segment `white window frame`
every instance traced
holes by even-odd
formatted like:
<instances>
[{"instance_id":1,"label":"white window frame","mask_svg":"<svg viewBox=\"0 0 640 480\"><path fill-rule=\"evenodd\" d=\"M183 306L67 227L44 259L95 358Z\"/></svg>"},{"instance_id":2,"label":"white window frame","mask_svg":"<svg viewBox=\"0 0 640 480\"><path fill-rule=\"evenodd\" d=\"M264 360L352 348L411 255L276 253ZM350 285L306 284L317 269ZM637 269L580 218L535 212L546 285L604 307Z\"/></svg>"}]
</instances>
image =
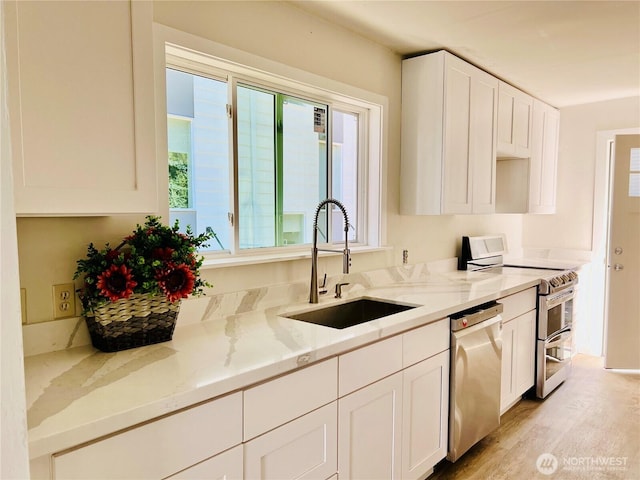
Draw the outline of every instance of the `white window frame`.
<instances>
[{"instance_id":1,"label":"white window frame","mask_svg":"<svg viewBox=\"0 0 640 480\"><path fill-rule=\"evenodd\" d=\"M231 97L236 94L235 82L243 82L325 103L338 110L359 113L359 144L358 187L364 189L364 193L358 195L358 238L365 242L351 245L353 253L381 249L385 238L385 218L382 206L384 191L382 184L386 134L387 98L383 96L278 63L158 24L154 24L154 57L156 88L156 116L158 172L167 172L167 147L166 68L173 66L187 72L233 83L234 88L229 89ZM238 249L238 221L234 221L234 246L232 252L205 252L205 267L226 266L238 263L260 263L308 257L310 249L308 244L255 249ZM230 124L230 166L234 179L230 187L230 205L234 212L239 211L235 190L237 186L235 125ZM168 197L168 175L160 174L158 179L160 214L163 218L169 218ZM231 123L236 121L236 98L229 98L228 102L232 107ZM331 159L331 148L327 152Z\"/></svg>"}]
</instances>

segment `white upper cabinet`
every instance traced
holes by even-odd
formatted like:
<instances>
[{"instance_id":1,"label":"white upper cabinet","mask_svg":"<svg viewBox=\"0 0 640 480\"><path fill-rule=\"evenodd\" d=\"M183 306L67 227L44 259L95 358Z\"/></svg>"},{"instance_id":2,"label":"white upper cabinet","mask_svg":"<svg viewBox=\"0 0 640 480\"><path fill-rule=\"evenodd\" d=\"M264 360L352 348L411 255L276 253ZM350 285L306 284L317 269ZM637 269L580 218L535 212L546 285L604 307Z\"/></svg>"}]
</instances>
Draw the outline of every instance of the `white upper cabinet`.
<instances>
[{"instance_id":1,"label":"white upper cabinet","mask_svg":"<svg viewBox=\"0 0 640 480\"><path fill-rule=\"evenodd\" d=\"M413 215L491 213L495 211L496 149L498 95L498 79L446 52L440 52L404 60L402 72L402 162L401 213Z\"/></svg>"},{"instance_id":2,"label":"white upper cabinet","mask_svg":"<svg viewBox=\"0 0 640 480\"><path fill-rule=\"evenodd\" d=\"M532 148L530 162L529 203L529 213L555 213L557 168L560 111L540 101L535 98L533 106Z\"/></svg>"},{"instance_id":3,"label":"white upper cabinet","mask_svg":"<svg viewBox=\"0 0 640 480\"><path fill-rule=\"evenodd\" d=\"M528 158L531 154L532 118L533 106L533 98L527 94L500 80L499 88L497 144L497 157L509 157Z\"/></svg>"},{"instance_id":4,"label":"white upper cabinet","mask_svg":"<svg viewBox=\"0 0 640 480\"><path fill-rule=\"evenodd\" d=\"M87 215L125 213L150 213L158 211L154 122L154 95L152 41L152 2L22 2L5 2L9 105L13 162L15 204L17 215Z\"/></svg>"}]
</instances>

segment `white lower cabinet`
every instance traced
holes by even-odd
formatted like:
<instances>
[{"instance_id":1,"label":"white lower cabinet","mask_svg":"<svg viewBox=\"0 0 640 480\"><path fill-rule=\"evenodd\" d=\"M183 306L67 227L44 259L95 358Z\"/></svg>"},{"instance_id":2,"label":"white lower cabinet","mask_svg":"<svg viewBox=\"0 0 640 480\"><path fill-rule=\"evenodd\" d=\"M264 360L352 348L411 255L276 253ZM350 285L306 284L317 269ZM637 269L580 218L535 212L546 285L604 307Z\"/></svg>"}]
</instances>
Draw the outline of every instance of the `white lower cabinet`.
<instances>
[{"instance_id":1,"label":"white lower cabinet","mask_svg":"<svg viewBox=\"0 0 640 480\"><path fill-rule=\"evenodd\" d=\"M338 401L338 470L340 480L358 480L393 479L414 480L423 479L432 472L433 466L445 457L447 452L449 392L449 319L443 319L348 353L339 357L339 380L341 396ZM356 383L354 374L356 366L367 371L358 377L368 379L368 384ZM357 385L358 389L347 388Z\"/></svg>"},{"instance_id":2,"label":"white lower cabinet","mask_svg":"<svg viewBox=\"0 0 640 480\"><path fill-rule=\"evenodd\" d=\"M204 461L172 476L166 480L243 480L243 445L238 446Z\"/></svg>"},{"instance_id":3,"label":"white lower cabinet","mask_svg":"<svg viewBox=\"0 0 640 480\"><path fill-rule=\"evenodd\" d=\"M450 353L448 349L439 354L410 367L403 371L403 410L402 433L402 480L416 480L424 478L426 474L430 473L435 465L446 456L448 435L449 381L449 371Z\"/></svg>"},{"instance_id":4,"label":"white lower cabinet","mask_svg":"<svg viewBox=\"0 0 640 480\"><path fill-rule=\"evenodd\" d=\"M79 448L53 455L53 476L56 480L117 479L156 479L164 478L181 471L236 445L241 444L242 434L242 394L236 393L183 411L109 437Z\"/></svg>"},{"instance_id":5,"label":"white lower cabinet","mask_svg":"<svg viewBox=\"0 0 640 480\"><path fill-rule=\"evenodd\" d=\"M392 480L401 478L400 457L402 413L402 373L399 372L354 392L338 400L338 472L341 480Z\"/></svg>"},{"instance_id":6,"label":"white lower cabinet","mask_svg":"<svg viewBox=\"0 0 640 480\"><path fill-rule=\"evenodd\" d=\"M502 365L501 388L501 400L500 405L502 414L509 409L526 391L534 385L535 378L536 311L533 310L504 323L502 334Z\"/></svg>"},{"instance_id":7,"label":"white lower cabinet","mask_svg":"<svg viewBox=\"0 0 640 480\"><path fill-rule=\"evenodd\" d=\"M502 414L507 410L516 399L513 367L515 363L513 357L516 329L516 321L512 320L503 324L502 329L502 352L501 375L501 392L500 409Z\"/></svg>"},{"instance_id":8,"label":"white lower cabinet","mask_svg":"<svg viewBox=\"0 0 640 480\"><path fill-rule=\"evenodd\" d=\"M534 385L535 381L536 330L536 311L531 311L521 316L517 319L518 323L516 335L516 351L514 356L516 365L514 369L516 390L517 396L521 395Z\"/></svg>"},{"instance_id":9,"label":"white lower cabinet","mask_svg":"<svg viewBox=\"0 0 640 480\"><path fill-rule=\"evenodd\" d=\"M333 402L246 443L245 448L245 479L250 480L256 479L265 480L326 480L337 472L337 403Z\"/></svg>"},{"instance_id":10,"label":"white lower cabinet","mask_svg":"<svg viewBox=\"0 0 640 480\"><path fill-rule=\"evenodd\" d=\"M448 417L449 351L449 319L443 319L303 368L245 389L65 451L32 460L35 478L87 479L260 480L417 480L426 477L446 454Z\"/></svg>"},{"instance_id":11,"label":"white lower cabinet","mask_svg":"<svg viewBox=\"0 0 640 480\"><path fill-rule=\"evenodd\" d=\"M338 363L336 357L295 371L277 378L247 389L243 393L243 426L244 432L243 441L246 442L264 433L287 423L337 399L337 387Z\"/></svg>"}]
</instances>

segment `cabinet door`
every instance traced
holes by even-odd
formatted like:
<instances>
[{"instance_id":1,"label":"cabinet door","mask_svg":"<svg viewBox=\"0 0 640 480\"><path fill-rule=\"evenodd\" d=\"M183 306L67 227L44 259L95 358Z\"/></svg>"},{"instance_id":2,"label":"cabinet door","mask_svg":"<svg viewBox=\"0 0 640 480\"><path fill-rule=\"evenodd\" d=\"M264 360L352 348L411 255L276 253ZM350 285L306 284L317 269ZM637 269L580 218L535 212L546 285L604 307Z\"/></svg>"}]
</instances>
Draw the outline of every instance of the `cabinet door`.
<instances>
[{"instance_id":1,"label":"cabinet door","mask_svg":"<svg viewBox=\"0 0 640 480\"><path fill-rule=\"evenodd\" d=\"M547 105L545 113L544 120L541 179L541 186L540 207L547 213L555 213L557 173L558 142L559 132L559 111Z\"/></svg>"},{"instance_id":2,"label":"cabinet door","mask_svg":"<svg viewBox=\"0 0 640 480\"><path fill-rule=\"evenodd\" d=\"M515 361L514 350L516 338L516 332L517 320L513 320L503 324L502 333L502 352L501 375L501 394L500 409L502 414L508 409L514 401L516 397L515 390L515 377L514 373Z\"/></svg>"},{"instance_id":3,"label":"cabinet door","mask_svg":"<svg viewBox=\"0 0 640 480\"><path fill-rule=\"evenodd\" d=\"M422 478L433 469L434 465L446 457L447 449L449 393L449 371L450 351L446 351L403 370L403 411L402 434L402 480L417 480Z\"/></svg>"},{"instance_id":4,"label":"cabinet door","mask_svg":"<svg viewBox=\"0 0 640 480\"><path fill-rule=\"evenodd\" d=\"M9 108L12 140L15 206L17 215L66 215L157 212L152 37L152 2L123 1L119 2L7 2L6 20Z\"/></svg>"},{"instance_id":5,"label":"cabinet door","mask_svg":"<svg viewBox=\"0 0 640 480\"><path fill-rule=\"evenodd\" d=\"M559 111L537 100L534 100L533 109L532 140L530 167L530 184L529 213L555 213L557 166L559 123Z\"/></svg>"},{"instance_id":6,"label":"cabinet door","mask_svg":"<svg viewBox=\"0 0 640 480\"><path fill-rule=\"evenodd\" d=\"M472 213L495 213L496 181L496 140L497 118L498 81L495 77L478 70L474 75L473 81L471 121L471 153L470 151L472 174Z\"/></svg>"},{"instance_id":7,"label":"cabinet door","mask_svg":"<svg viewBox=\"0 0 640 480\"><path fill-rule=\"evenodd\" d=\"M337 472L337 447L336 442L337 410L336 401L280 427L245 444L245 478L267 480L325 480Z\"/></svg>"},{"instance_id":8,"label":"cabinet door","mask_svg":"<svg viewBox=\"0 0 640 480\"><path fill-rule=\"evenodd\" d=\"M400 445L401 437L402 371L341 398L338 402L338 469L340 478L352 480L392 480L401 478Z\"/></svg>"},{"instance_id":9,"label":"cabinet door","mask_svg":"<svg viewBox=\"0 0 640 480\"><path fill-rule=\"evenodd\" d=\"M499 86L497 152L498 156L528 158L531 151L531 135L533 98L521 91L506 83L501 81Z\"/></svg>"},{"instance_id":10,"label":"cabinet door","mask_svg":"<svg viewBox=\"0 0 640 480\"><path fill-rule=\"evenodd\" d=\"M168 478L168 480L243 480L243 448L241 444L232 449L213 457Z\"/></svg>"},{"instance_id":11,"label":"cabinet door","mask_svg":"<svg viewBox=\"0 0 640 480\"><path fill-rule=\"evenodd\" d=\"M462 214L471 213L472 209L471 199L472 191L471 140L472 84L476 68L449 54L445 58L444 148L443 169L443 214Z\"/></svg>"},{"instance_id":12,"label":"cabinet door","mask_svg":"<svg viewBox=\"0 0 640 480\"><path fill-rule=\"evenodd\" d=\"M518 323L514 346L515 354L515 392L516 396L520 396L534 385L535 377L536 331L536 316L537 312L534 310L523 315L517 319Z\"/></svg>"}]
</instances>

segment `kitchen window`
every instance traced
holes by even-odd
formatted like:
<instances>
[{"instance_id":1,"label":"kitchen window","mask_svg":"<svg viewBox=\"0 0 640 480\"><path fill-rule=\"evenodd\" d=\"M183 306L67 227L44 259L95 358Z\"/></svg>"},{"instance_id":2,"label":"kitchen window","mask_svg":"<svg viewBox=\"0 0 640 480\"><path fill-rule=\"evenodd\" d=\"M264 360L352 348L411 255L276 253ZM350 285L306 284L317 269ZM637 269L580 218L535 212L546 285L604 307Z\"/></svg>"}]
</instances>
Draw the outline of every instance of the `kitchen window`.
<instances>
[{"instance_id":1,"label":"kitchen window","mask_svg":"<svg viewBox=\"0 0 640 480\"><path fill-rule=\"evenodd\" d=\"M178 218L183 229L189 224L195 233L212 232L216 235L208 248L207 257L293 252L302 248L306 251L312 240L315 210L319 202L329 197L342 201L349 215L349 241L355 248L380 245L380 172L381 105L281 77L166 44L166 105L169 219L172 224ZM321 243L339 243L344 240L343 218L339 210L331 208L319 214L319 239Z\"/></svg>"}]
</instances>

